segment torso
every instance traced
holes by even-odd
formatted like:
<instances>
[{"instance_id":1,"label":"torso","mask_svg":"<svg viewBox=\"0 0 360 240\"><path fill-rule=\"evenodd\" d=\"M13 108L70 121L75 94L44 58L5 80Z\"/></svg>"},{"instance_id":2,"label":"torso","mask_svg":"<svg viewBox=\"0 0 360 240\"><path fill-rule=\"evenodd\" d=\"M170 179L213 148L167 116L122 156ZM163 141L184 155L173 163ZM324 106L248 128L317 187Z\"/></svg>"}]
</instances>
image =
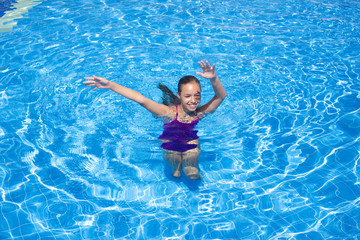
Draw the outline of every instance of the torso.
<instances>
[{"instance_id":1,"label":"torso","mask_svg":"<svg viewBox=\"0 0 360 240\"><path fill-rule=\"evenodd\" d=\"M180 112L179 110L180 106L172 106L171 108L170 106L170 112L167 114L167 118L165 120L166 123L173 122L171 121L177 120L178 122L185 123L191 123L196 120L198 120L202 118L202 114L201 114L196 111L192 114L191 115L184 113L185 114L178 113Z\"/></svg>"},{"instance_id":2,"label":"torso","mask_svg":"<svg viewBox=\"0 0 360 240\"><path fill-rule=\"evenodd\" d=\"M198 139L197 132L194 128L195 126L200 120L196 112L193 116L186 114L181 116L178 112L179 107L175 106L176 107L171 108L172 112L168 114L170 121L164 125L164 129L163 134L158 138L164 142L162 145L163 149L181 152L187 151L191 149L197 148L198 144L197 139Z\"/></svg>"}]
</instances>

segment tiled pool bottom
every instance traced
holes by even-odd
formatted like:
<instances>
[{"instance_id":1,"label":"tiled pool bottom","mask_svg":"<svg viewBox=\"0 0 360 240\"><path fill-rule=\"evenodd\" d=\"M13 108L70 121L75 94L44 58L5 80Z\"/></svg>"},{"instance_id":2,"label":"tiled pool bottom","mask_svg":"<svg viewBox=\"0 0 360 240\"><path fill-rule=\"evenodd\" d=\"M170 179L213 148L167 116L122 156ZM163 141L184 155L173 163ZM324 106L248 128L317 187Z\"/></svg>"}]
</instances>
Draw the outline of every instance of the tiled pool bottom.
<instances>
[{"instance_id":1,"label":"tiled pool bottom","mask_svg":"<svg viewBox=\"0 0 360 240\"><path fill-rule=\"evenodd\" d=\"M359 239L359 109L359 5L351 1L259 2L225 1L126 1L85 1L79 2L45 1L29 9L11 30L0 34L0 239ZM200 165L203 177L201 181L173 178L163 158L158 137L162 131L162 123L139 106L109 91L91 91L82 85L84 78L93 74L103 76L140 92L158 102L162 95L155 86L161 81L175 91L179 77L198 72L198 60L208 60L216 65L218 73L229 95L217 111L200 122L198 127L201 144ZM213 95L210 83L201 78L203 103L210 100Z\"/></svg>"}]
</instances>

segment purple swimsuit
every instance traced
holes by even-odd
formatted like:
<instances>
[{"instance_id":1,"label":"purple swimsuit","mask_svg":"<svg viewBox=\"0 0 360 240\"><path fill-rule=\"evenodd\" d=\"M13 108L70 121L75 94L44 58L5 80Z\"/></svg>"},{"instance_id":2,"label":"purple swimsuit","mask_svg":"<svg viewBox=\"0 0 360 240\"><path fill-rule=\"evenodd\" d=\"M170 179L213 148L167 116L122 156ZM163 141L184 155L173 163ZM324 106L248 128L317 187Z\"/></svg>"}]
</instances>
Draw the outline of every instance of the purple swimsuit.
<instances>
[{"instance_id":1,"label":"purple swimsuit","mask_svg":"<svg viewBox=\"0 0 360 240\"><path fill-rule=\"evenodd\" d=\"M178 117L177 106L176 107L176 118L172 121L164 125L164 130L162 134L159 138L161 140L166 140L169 142L164 142L161 146L163 149L175 151L179 152L183 152L187 151L191 149L197 148L198 144L188 144L188 142L194 140L199 139L197 132L194 128L196 124L201 120L198 118L190 123L183 123L178 121L177 118Z\"/></svg>"}]
</instances>

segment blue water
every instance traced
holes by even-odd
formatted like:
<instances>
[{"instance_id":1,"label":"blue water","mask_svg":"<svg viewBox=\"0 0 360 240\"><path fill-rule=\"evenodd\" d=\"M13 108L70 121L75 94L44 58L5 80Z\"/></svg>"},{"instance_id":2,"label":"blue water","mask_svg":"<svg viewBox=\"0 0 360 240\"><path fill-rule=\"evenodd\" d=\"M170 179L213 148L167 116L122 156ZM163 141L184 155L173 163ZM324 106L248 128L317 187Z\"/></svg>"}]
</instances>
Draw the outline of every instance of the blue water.
<instances>
[{"instance_id":1,"label":"blue water","mask_svg":"<svg viewBox=\"0 0 360 240\"><path fill-rule=\"evenodd\" d=\"M360 2L350 0L309 0L199 1L157 0L117 1L104 0L59 1L43 1L30 9L19 18L11 31L0 33L0 239L334 239L360 239L360 165L359 161L360 111L360 35ZM200 122L198 126L202 152L199 159L203 177L201 181L173 178L163 158L158 137L162 131L162 123L138 105L112 92L104 90L92 91L81 84L86 76L102 76L134 89L159 102L162 94L155 86L161 81L175 90L179 77L199 71L198 60L208 60L216 65L218 74L229 95L216 112ZM214 96L210 83L201 78L203 102L209 101ZM22 10L9 5L1 14Z\"/></svg>"},{"instance_id":2,"label":"blue water","mask_svg":"<svg viewBox=\"0 0 360 240\"><path fill-rule=\"evenodd\" d=\"M1 0L0 3L0 17L2 17L5 13L7 10L11 10L11 8L12 4L16 1L14 0L6 0L8 1Z\"/></svg>"}]
</instances>

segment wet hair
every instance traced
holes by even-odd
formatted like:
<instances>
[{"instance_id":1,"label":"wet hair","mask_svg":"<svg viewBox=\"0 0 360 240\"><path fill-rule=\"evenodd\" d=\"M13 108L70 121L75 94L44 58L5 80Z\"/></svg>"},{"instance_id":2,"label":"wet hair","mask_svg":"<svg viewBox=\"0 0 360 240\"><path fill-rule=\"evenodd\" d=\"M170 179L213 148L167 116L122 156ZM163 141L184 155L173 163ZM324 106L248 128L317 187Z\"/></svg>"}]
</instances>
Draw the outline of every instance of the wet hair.
<instances>
[{"instance_id":1,"label":"wet hair","mask_svg":"<svg viewBox=\"0 0 360 240\"><path fill-rule=\"evenodd\" d=\"M179 98L165 85L159 82L158 87L162 92L163 94L162 99L162 103L165 105L169 106L178 105L181 103ZM180 94L181 90L183 84L184 85L191 82L195 82L199 84L201 87L200 82L196 77L189 75L181 78L178 83L178 91Z\"/></svg>"},{"instance_id":2,"label":"wet hair","mask_svg":"<svg viewBox=\"0 0 360 240\"><path fill-rule=\"evenodd\" d=\"M181 86L191 82L195 82L199 84L199 87L200 85L201 87L200 82L196 77L189 75L187 76L185 76L180 79L178 83L178 91L180 94L181 90Z\"/></svg>"},{"instance_id":3,"label":"wet hair","mask_svg":"<svg viewBox=\"0 0 360 240\"><path fill-rule=\"evenodd\" d=\"M180 99L165 85L159 82L158 87L162 92L163 94L162 99L162 103L165 105L170 106L175 105L179 105L180 103Z\"/></svg>"}]
</instances>

